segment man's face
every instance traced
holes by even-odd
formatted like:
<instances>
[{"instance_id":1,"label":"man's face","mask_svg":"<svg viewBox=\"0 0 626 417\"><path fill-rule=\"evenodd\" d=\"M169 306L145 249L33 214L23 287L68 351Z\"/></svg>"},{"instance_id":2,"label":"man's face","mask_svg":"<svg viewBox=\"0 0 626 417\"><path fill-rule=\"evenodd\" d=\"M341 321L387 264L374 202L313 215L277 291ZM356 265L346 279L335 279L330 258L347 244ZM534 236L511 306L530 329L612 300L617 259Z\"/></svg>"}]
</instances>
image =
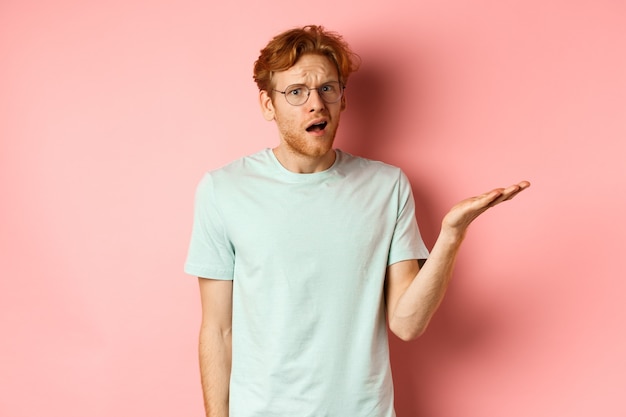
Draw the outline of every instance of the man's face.
<instances>
[{"instance_id":1,"label":"man's face","mask_svg":"<svg viewBox=\"0 0 626 417\"><path fill-rule=\"evenodd\" d=\"M281 145L287 150L300 156L318 158L328 154L331 150L339 122L341 112L345 106L345 97L334 103L327 103L320 96L318 91L312 90L327 83L339 81L337 69L330 59L324 56L313 54L306 54L299 59L296 64L287 70L275 73L273 79L273 88L278 91L285 91L287 87L298 84L306 86L311 89L308 99L303 105L297 106L289 104L283 94L275 91L261 92L261 107L266 120L274 120L277 125L281 140Z\"/></svg>"}]
</instances>

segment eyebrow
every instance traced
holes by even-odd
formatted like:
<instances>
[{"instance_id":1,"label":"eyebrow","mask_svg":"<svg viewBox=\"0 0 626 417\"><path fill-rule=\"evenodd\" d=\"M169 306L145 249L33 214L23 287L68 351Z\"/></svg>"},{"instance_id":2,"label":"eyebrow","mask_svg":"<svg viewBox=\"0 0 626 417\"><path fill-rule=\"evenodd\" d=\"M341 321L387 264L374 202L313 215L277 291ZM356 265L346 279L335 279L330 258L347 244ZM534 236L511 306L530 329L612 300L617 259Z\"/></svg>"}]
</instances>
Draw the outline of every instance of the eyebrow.
<instances>
[{"instance_id":1,"label":"eyebrow","mask_svg":"<svg viewBox=\"0 0 626 417\"><path fill-rule=\"evenodd\" d=\"M286 88L294 86L304 86L308 88L313 88L311 87L309 87L307 84L301 83L296 83L292 84L288 84ZM342 83L338 80L331 80L329 81L325 81L319 84L321 86L330 83L335 82L340 84Z\"/></svg>"}]
</instances>

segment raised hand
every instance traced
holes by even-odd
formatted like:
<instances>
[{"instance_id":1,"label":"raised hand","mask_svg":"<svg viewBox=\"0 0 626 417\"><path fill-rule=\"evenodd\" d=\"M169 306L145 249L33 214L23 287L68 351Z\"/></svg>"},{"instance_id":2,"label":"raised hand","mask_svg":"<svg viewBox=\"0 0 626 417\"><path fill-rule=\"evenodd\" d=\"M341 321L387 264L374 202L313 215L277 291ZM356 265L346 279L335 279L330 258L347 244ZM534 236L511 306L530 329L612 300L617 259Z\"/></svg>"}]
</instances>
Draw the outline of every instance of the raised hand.
<instances>
[{"instance_id":1,"label":"raised hand","mask_svg":"<svg viewBox=\"0 0 626 417\"><path fill-rule=\"evenodd\" d=\"M497 188L493 190L477 196L468 198L454 205L451 210L447 213L442 222L442 231L452 232L463 237L469 225L480 215L490 208L513 198L531 185L528 181L523 181L505 188Z\"/></svg>"}]
</instances>

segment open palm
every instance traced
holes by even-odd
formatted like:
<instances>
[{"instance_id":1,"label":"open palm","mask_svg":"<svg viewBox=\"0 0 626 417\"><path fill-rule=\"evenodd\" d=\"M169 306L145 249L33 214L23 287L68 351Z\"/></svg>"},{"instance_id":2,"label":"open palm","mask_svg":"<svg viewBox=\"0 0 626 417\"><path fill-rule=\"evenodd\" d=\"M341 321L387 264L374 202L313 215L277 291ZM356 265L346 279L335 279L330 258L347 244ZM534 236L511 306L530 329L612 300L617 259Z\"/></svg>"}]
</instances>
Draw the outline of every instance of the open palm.
<instances>
[{"instance_id":1,"label":"open palm","mask_svg":"<svg viewBox=\"0 0 626 417\"><path fill-rule=\"evenodd\" d=\"M498 188L480 195L468 198L454 205L444 218L443 222L443 226L463 233L471 223L474 220L488 209L513 198L531 185L528 181L523 181L505 188Z\"/></svg>"}]
</instances>

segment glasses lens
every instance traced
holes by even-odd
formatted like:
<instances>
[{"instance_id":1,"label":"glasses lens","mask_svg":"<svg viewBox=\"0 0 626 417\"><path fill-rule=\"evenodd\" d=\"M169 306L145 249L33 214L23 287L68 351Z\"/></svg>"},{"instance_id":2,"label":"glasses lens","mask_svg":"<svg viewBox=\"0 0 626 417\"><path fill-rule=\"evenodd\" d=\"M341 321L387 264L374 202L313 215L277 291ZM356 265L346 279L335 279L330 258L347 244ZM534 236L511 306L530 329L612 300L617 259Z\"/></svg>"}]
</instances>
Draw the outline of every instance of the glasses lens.
<instances>
[{"instance_id":1,"label":"glasses lens","mask_svg":"<svg viewBox=\"0 0 626 417\"><path fill-rule=\"evenodd\" d=\"M332 82L324 84L318 90L323 100L328 103L335 103L341 98L342 94L342 88L338 82Z\"/></svg>"},{"instance_id":2,"label":"glasses lens","mask_svg":"<svg viewBox=\"0 0 626 417\"><path fill-rule=\"evenodd\" d=\"M287 87L285 91L285 97L290 104L293 105L298 106L303 104L307 101L309 94L308 88L303 85L292 85Z\"/></svg>"}]
</instances>

